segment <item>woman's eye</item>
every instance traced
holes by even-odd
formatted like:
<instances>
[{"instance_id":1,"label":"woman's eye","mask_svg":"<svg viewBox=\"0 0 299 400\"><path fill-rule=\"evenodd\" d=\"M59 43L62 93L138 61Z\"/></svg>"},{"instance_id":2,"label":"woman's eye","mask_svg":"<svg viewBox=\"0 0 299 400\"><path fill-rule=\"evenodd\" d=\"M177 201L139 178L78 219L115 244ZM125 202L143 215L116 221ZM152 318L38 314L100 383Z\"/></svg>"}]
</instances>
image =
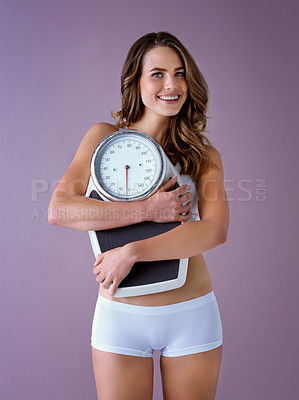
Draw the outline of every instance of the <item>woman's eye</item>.
<instances>
[{"instance_id":1,"label":"woman's eye","mask_svg":"<svg viewBox=\"0 0 299 400\"><path fill-rule=\"evenodd\" d=\"M161 72L155 72L157 73L153 73L152 76L156 78L160 78L164 76L163 75ZM185 73L183 72L176 72L175 75L175 77L185 77Z\"/></svg>"}]
</instances>

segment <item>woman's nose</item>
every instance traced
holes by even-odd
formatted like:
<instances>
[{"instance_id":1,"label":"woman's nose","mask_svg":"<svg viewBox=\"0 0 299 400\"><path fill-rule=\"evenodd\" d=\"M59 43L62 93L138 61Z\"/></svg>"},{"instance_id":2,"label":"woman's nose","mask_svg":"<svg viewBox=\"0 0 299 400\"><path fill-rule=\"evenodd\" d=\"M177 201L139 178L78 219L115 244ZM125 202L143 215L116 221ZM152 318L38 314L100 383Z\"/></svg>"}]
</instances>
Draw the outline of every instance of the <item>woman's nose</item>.
<instances>
[{"instance_id":1,"label":"woman's nose","mask_svg":"<svg viewBox=\"0 0 299 400\"><path fill-rule=\"evenodd\" d=\"M164 85L165 89L172 89L176 87L174 79L170 76L166 76L165 78Z\"/></svg>"}]
</instances>

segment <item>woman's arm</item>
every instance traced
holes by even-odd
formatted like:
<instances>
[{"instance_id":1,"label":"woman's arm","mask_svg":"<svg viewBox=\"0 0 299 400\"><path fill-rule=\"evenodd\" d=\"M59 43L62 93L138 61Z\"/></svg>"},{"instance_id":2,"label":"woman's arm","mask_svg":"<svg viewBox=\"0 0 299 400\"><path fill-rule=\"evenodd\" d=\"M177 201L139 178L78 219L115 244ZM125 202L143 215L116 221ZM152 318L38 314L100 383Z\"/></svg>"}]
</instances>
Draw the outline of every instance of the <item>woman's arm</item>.
<instances>
[{"instance_id":1,"label":"woman's arm","mask_svg":"<svg viewBox=\"0 0 299 400\"><path fill-rule=\"evenodd\" d=\"M190 216L191 202L184 207L180 205L191 199L191 193L185 193L189 188L185 185L171 192L166 192L175 183L175 179L166 183L161 189L148 200L132 202L108 202L84 197L90 176L90 162L94 151L98 144L109 134L118 129L115 126L104 123L99 123L92 126L88 131L82 141L71 164L60 180L53 194L49 205L48 214L48 219L50 224L81 230L101 230L125 226L148 220L157 222L184 221L188 220ZM181 215L181 213L186 213L186 215Z\"/></svg>"},{"instance_id":2,"label":"woman's arm","mask_svg":"<svg viewBox=\"0 0 299 400\"><path fill-rule=\"evenodd\" d=\"M128 251L132 256L135 261L152 261L166 259L177 259L191 257L213 248L226 241L229 224L229 208L224 185L224 175L222 162L220 154L215 148L210 146L209 153L212 159L219 169L213 168L205 175L200 178L198 182L199 212L201 220L187 223L181 225L172 230L152 238L131 243L127 245Z\"/></svg>"},{"instance_id":3,"label":"woman's arm","mask_svg":"<svg viewBox=\"0 0 299 400\"><path fill-rule=\"evenodd\" d=\"M94 274L98 275L96 280L103 283L103 288L108 289L112 283L111 291L111 295L114 295L120 282L130 271L133 264L138 261L153 261L167 259L178 259L191 257L213 248L226 241L229 223L229 208L224 185L224 177L222 161L219 152L212 146L209 150L211 158L220 169L213 168L205 175L200 178L198 182L199 207L200 221L189 222L181 225L167 232L151 238L130 243L120 248L114 249L98 255L95 263Z\"/></svg>"}]
</instances>

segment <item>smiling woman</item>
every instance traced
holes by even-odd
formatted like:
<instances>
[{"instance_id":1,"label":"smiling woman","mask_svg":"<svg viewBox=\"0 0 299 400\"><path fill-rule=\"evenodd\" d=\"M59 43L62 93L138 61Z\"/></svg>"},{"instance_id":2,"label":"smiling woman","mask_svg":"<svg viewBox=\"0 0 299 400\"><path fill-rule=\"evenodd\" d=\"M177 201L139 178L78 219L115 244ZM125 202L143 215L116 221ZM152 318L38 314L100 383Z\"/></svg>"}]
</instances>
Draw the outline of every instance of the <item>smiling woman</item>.
<instances>
[{"instance_id":1,"label":"smiling woman","mask_svg":"<svg viewBox=\"0 0 299 400\"><path fill-rule=\"evenodd\" d=\"M147 118L147 112L153 112L159 115L173 116L177 114L186 101L188 89L184 74L184 66L177 52L171 48L167 47L158 47L149 51L145 56L140 81L140 93L142 101L145 107L143 118Z\"/></svg>"},{"instance_id":2,"label":"smiling woman","mask_svg":"<svg viewBox=\"0 0 299 400\"><path fill-rule=\"evenodd\" d=\"M215 396L222 355L222 326L216 298L202 253L225 242L229 223L229 210L224 185L224 173L220 154L205 136L208 90L206 82L189 52L176 37L165 31L146 35L137 40L128 52L121 75L122 110L111 114L116 120L116 125L98 123L92 126L85 135L71 164L61 179L52 197L49 208L49 223L81 230L97 231L125 227L142 222L153 221L157 223L180 222L174 228L156 236L130 242L97 255L93 271L99 284L99 292L92 325L92 356L98 396L100 400L151 400L153 388L153 367L152 354L154 350L161 350L161 369L164 399L213 400ZM143 132L159 143L176 170L185 181L180 187L174 188L176 177L164 184L148 198L134 201L101 201L84 196L90 177L90 162L95 149L107 136L121 128ZM186 282L180 287L166 291L129 297L114 297L119 284L130 272L134 263L189 258ZM120 166L126 177L126 192L128 189L128 162ZM191 218L194 211L201 219ZM84 183L79 186L73 182Z\"/></svg>"},{"instance_id":3,"label":"smiling woman","mask_svg":"<svg viewBox=\"0 0 299 400\"><path fill-rule=\"evenodd\" d=\"M142 130L139 126L146 121L144 117L145 107L141 94L141 80L148 80L148 87L157 80L161 80L168 84L170 78L170 85L187 85L187 95L184 102L178 100L177 104L180 105L179 112L171 114L173 110L167 108L166 112L172 117L168 120L160 120L157 127L159 138L163 148L175 166L178 162L181 166L181 173L190 175L196 181L209 170L217 167L208 151L213 146L204 134L207 121L206 113L208 100L208 87L204 77L190 53L177 38L166 32L151 33L140 38L134 43L129 51L124 64L121 76L121 83L122 105L120 111L111 113L117 121L117 126L121 128L129 127ZM160 88L161 92L156 92L152 96L171 95L176 91L167 88ZM170 65L167 57L170 56L174 64ZM163 103L168 104L165 99Z\"/></svg>"}]
</instances>

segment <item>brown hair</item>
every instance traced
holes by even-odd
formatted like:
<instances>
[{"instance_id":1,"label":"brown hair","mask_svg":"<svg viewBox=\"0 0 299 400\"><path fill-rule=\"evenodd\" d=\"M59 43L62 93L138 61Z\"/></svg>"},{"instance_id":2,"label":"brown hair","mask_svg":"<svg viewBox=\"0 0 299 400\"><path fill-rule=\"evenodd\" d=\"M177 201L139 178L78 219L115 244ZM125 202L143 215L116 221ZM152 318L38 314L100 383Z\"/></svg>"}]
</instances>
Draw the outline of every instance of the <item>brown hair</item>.
<instances>
[{"instance_id":1,"label":"brown hair","mask_svg":"<svg viewBox=\"0 0 299 400\"><path fill-rule=\"evenodd\" d=\"M130 49L125 60L121 75L121 87L122 101L121 110L117 112L111 112L111 115L115 120L119 128L124 128L139 120L143 114L144 106L140 95L139 82L142 71L144 57L147 52L156 47L169 47L175 50L181 58L185 71L185 77L188 88L188 96L179 113L175 116L171 116L163 134L161 145L167 155L174 164L179 163L181 166L181 174L189 174L195 181L212 167L218 168L209 156L206 145L212 145L208 138L204 134L207 121L206 113L208 100L208 86L203 76L190 53L176 37L167 32L158 32L145 35L136 41Z\"/></svg>"}]
</instances>

